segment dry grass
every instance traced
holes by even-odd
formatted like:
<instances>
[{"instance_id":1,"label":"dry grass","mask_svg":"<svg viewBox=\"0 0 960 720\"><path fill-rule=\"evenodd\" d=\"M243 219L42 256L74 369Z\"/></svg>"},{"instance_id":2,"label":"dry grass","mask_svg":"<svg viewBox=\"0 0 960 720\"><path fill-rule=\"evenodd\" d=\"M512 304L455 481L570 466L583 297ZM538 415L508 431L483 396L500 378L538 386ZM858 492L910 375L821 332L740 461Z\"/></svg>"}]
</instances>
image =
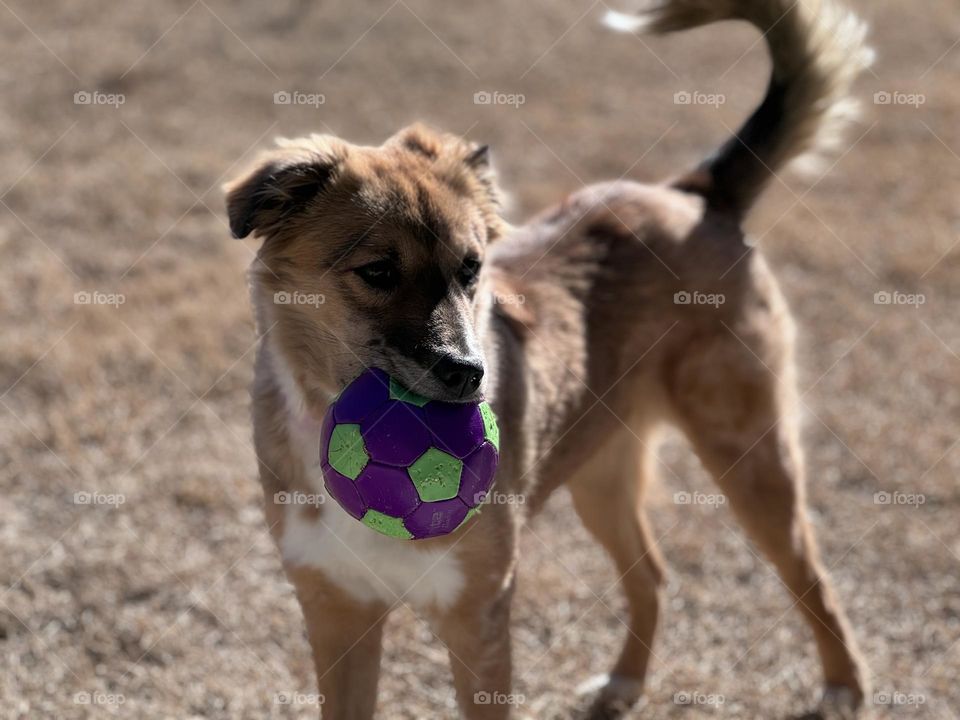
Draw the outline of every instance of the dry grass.
<instances>
[{"instance_id":1,"label":"dry grass","mask_svg":"<svg viewBox=\"0 0 960 720\"><path fill-rule=\"evenodd\" d=\"M760 44L745 53L756 36L735 25L646 42L606 34L595 22L602 8L583 1L455 4L409 0L395 3L116 2L9 1L0 8L5 110L0 116L0 215L2 348L0 352L0 717L264 718L313 716L313 707L276 704L275 692L311 692L313 682L301 617L263 524L246 413L253 338L243 275L253 248L228 238L217 185L272 135L326 130L377 143L406 122L419 118L493 144L519 217L585 181L621 175L656 179L696 160L742 118L760 94L767 65ZM774 188L750 223L784 283L800 325L811 504L827 560L882 691L924 695L925 705L878 708L876 717L954 718L960 703L960 542L957 538L960 341L956 199L960 177L958 13L944 0L909 8L892 0L862 1L881 60L860 89L924 93L923 107L871 105L860 139L813 189L792 181ZM654 525L673 571L649 689L648 717L781 717L809 707L819 686L811 639L776 578L741 535L727 509L675 505L674 491L711 489L682 442L672 437L662 451L661 481L650 493ZM522 711L536 718L568 717L577 703L569 688L610 664L624 630L612 571L559 495L527 531L515 627L517 691L527 696ZM403 609L391 621L380 700L385 717L434 718L454 714L444 654L423 623ZM722 92L730 101L718 108L674 105L676 90ZM525 93L520 109L473 105L478 89ZM321 108L273 105L274 91L324 92ZM884 289L924 294L920 308L875 305L873 294ZM120 108L74 105L75 91L124 93ZM923 493L920 508L876 505L875 491ZM722 706L680 707L673 694L685 690L725 696ZM77 505L75 492L123 494L120 507ZM80 291L124 294L118 307L75 304ZM121 694L123 705L83 705L74 696L94 692Z\"/></svg>"}]
</instances>

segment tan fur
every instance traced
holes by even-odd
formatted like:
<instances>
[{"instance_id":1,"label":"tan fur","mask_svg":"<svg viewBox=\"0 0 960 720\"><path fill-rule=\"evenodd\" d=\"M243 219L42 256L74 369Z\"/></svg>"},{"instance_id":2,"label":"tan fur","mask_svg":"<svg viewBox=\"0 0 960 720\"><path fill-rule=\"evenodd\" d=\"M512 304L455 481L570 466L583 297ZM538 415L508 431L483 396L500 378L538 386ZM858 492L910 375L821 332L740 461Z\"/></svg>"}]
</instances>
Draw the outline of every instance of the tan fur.
<instances>
[{"instance_id":1,"label":"tan fur","mask_svg":"<svg viewBox=\"0 0 960 720\"><path fill-rule=\"evenodd\" d=\"M483 390L499 416L503 441L497 491L526 497L526 503L492 505L452 535L411 544L411 553L443 550L465 567L465 586L448 606L429 601L421 609L450 653L460 710L469 718L506 718L510 706L473 703L474 692L510 692L509 612L520 525L558 486L569 485L579 516L615 560L629 604L631 631L592 716L606 718L628 707L642 688L655 628L663 566L643 515L643 487L650 477L651 429L665 421L681 428L721 487L748 533L773 562L814 632L828 687L843 687L857 704L866 694L866 681L855 643L819 560L804 504L804 470L795 417L792 320L774 279L757 250L746 247L736 217L709 210L707 199L672 187L619 182L586 187L522 227L507 229L498 218L493 177L483 150L417 126L376 148L358 147L334 138L318 137L287 143L229 188L228 205L235 234L254 232L264 239L250 278L259 327L263 334L253 391L255 435L269 523L281 543L287 514L272 500L276 491L316 491L316 469L304 462L300 446L311 441L332 393L367 366L380 366L423 395L446 398L420 351L479 346L487 367ZM394 602L360 601L333 575L287 563L306 617L326 718L370 718L375 702L382 621ZM399 257L403 275L437 279L434 296L415 283L385 294L365 286L353 270L386 254ZM476 288L460 287L453 279L461 262L473 252L485 262ZM275 303L275 292L322 294L324 303L314 306ZM718 306L676 303L675 295L684 291L723 296ZM320 522L334 509L323 506L301 511ZM756 0L718 4L743 11L760 5ZM425 333L418 343L404 346L409 334Z\"/></svg>"}]
</instances>

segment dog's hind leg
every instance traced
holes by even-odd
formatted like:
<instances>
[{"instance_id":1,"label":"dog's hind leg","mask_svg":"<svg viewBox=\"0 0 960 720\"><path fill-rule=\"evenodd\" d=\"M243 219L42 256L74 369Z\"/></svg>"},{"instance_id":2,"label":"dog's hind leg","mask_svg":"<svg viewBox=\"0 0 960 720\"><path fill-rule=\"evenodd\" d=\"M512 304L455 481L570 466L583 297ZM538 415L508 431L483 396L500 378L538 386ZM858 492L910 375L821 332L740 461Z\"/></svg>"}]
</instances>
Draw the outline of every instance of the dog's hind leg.
<instances>
[{"instance_id":1,"label":"dog's hind leg","mask_svg":"<svg viewBox=\"0 0 960 720\"><path fill-rule=\"evenodd\" d=\"M621 653L609 676L602 676L584 686L599 691L590 712L591 719L618 717L639 700L642 694L657 622L659 602L658 592L664 576L662 561L649 530L643 508L643 488L652 455L635 436L625 429L613 436L568 483L576 511L586 527L610 554L629 605L628 632Z\"/></svg>"},{"instance_id":2,"label":"dog's hind leg","mask_svg":"<svg viewBox=\"0 0 960 720\"><path fill-rule=\"evenodd\" d=\"M703 463L727 497L736 516L748 534L776 568L793 601L813 631L827 683L826 699L855 707L862 702L867 691L863 665L851 631L821 562L805 506L804 473L797 421L789 319L777 313L759 313L691 341L669 371L668 389L678 421Z\"/></svg>"}]
</instances>

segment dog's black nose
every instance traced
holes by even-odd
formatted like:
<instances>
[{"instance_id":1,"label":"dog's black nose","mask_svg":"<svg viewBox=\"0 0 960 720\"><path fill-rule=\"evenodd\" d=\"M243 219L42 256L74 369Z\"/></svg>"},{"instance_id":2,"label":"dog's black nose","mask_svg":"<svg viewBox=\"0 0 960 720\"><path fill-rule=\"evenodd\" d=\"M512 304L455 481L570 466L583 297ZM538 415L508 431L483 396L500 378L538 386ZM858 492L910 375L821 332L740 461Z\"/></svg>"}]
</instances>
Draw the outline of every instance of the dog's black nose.
<instances>
[{"instance_id":1,"label":"dog's black nose","mask_svg":"<svg viewBox=\"0 0 960 720\"><path fill-rule=\"evenodd\" d=\"M476 391L479 387L484 374L484 367L480 360L473 358L459 357L451 355L445 355L433 366L433 373L451 390L456 391L459 397L463 397Z\"/></svg>"}]
</instances>

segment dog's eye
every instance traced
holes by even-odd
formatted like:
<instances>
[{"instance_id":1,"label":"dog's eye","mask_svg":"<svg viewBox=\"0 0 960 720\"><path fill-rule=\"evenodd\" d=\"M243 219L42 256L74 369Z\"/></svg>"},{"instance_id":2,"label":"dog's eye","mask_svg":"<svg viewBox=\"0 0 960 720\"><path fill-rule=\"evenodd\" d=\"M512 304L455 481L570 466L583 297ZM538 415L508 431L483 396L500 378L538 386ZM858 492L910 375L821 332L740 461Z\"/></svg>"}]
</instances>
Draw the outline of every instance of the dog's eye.
<instances>
[{"instance_id":1,"label":"dog's eye","mask_svg":"<svg viewBox=\"0 0 960 720\"><path fill-rule=\"evenodd\" d=\"M475 283L480 272L481 264L478 258L469 257L464 260L457 274L459 282L465 287L469 287Z\"/></svg>"},{"instance_id":2,"label":"dog's eye","mask_svg":"<svg viewBox=\"0 0 960 720\"><path fill-rule=\"evenodd\" d=\"M358 267L354 271L362 280L372 287L382 290L388 290L396 287L399 281L399 271L395 263L391 260L380 260Z\"/></svg>"}]
</instances>

